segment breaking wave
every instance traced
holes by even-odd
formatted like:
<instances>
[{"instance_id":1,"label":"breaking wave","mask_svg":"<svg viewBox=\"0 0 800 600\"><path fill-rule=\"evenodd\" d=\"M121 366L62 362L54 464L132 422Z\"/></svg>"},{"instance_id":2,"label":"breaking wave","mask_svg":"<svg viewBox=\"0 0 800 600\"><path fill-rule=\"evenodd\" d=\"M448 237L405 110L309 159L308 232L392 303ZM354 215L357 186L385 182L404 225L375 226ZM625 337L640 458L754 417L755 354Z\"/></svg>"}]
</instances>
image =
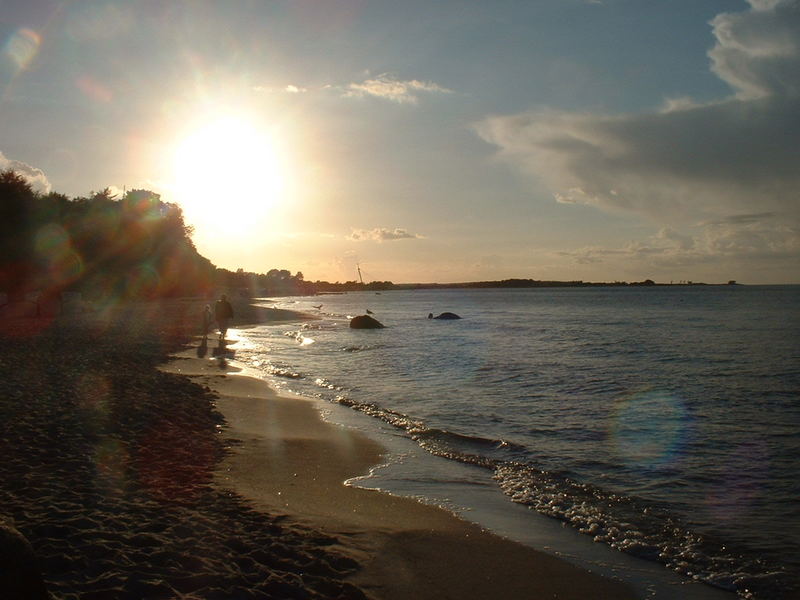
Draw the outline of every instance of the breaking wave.
<instances>
[{"instance_id":1,"label":"breaking wave","mask_svg":"<svg viewBox=\"0 0 800 600\"><path fill-rule=\"evenodd\" d=\"M361 403L339 395L335 402L381 420L401 430L431 454L492 470L499 487L513 501L547 516L560 520L599 543L604 543L619 551L643 559L657 562L682 575L740 595L749 599L773 599L791 589L790 574L783 568L766 564L764 560L743 549L738 551L719 541L691 531L666 510L650 502L605 490L599 487L573 480L565 475L540 469L529 463L514 459L525 455L526 449L509 441L467 435L428 426L420 419L371 403Z\"/></svg>"}]
</instances>

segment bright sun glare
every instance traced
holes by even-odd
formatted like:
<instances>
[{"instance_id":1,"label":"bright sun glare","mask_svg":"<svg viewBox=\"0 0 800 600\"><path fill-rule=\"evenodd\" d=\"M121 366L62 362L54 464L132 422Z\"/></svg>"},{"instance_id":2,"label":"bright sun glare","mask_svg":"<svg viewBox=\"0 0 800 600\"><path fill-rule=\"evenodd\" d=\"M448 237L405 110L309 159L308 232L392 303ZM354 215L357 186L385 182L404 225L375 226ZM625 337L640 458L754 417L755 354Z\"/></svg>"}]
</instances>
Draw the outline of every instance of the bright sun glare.
<instances>
[{"instance_id":1,"label":"bright sun glare","mask_svg":"<svg viewBox=\"0 0 800 600\"><path fill-rule=\"evenodd\" d=\"M223 117L208 122L184 138L177 146L174 157L174 174L177 197L185 212L189 223L197 226L220 229L227 233L242 232L257 225L280 200L285 184L284 170L270 134L247 120L234 117Z\"/></svg>"}]
</instances>

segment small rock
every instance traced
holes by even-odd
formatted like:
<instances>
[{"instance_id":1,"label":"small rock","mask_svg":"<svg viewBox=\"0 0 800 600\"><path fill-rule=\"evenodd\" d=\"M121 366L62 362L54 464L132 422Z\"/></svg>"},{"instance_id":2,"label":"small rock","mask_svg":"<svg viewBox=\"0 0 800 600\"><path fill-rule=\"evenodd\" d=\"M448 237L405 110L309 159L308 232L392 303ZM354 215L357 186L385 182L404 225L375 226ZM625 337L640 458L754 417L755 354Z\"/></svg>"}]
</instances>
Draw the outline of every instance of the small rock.
<instances>
[{"instance_id":1,"label":"small rock","mask_svg":"<svg viewBox=\"0 0 800 600\"><path fill-rule=\"evenodd\" d=\"M371 329L384 328L383 324L368 315L361 315L353 318L350 322L350 328L359 329Z\"/></svg>"},{"instance_id":2,"label":"small rock","mask_svg":"<svg viewBox=\"0 0 800 600\"><path fill-rule=\"evenodd\" d=\"M444 312L433 318L435 319L444 320L453 320L460 319L462 318L458 315L454 313L450 312Z\"/></svg>"}]
</instances>

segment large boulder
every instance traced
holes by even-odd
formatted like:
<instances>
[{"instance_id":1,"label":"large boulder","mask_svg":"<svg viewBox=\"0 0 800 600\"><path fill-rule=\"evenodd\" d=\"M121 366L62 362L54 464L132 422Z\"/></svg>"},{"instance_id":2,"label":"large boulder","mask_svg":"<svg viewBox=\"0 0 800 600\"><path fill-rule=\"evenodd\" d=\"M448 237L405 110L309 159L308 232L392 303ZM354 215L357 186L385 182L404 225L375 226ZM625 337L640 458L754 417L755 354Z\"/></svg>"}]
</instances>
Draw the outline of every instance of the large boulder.
<instances>
[{"instance_id":1,"label":"large boulder","mask_svg":"<svg viewBox=\"0 0 800 600\"><path fill-rule=\"evenodd\" d=\"M451 320L460 319L462 318L458 315L454 313L450 312L444 312L433 318L435 319L446 320Z\"/></svg>"},{"instance_id":2,"label":"large boulder","mask_svg":"<svg viewBox=\"0 0 800 600\"><path fill-rule=\"evenodd\" d=\"M8 521L0 517L0 597L11 600L47 600L51 597L46 590L42 576L38 566L38 561L33 549L27 539Z\"/></svg>"},{"instance_id":3,"label":"large boulder","mask_svg":"<svg viewBox=\"0 0 800 600\"><path fill-rule=\"evenodd\" d=\"M350 322L350 328L359 329L371 329L384 328L384 325L372 317L368 315L361 315L353 318Z\"/></svg>"}]
</instances>

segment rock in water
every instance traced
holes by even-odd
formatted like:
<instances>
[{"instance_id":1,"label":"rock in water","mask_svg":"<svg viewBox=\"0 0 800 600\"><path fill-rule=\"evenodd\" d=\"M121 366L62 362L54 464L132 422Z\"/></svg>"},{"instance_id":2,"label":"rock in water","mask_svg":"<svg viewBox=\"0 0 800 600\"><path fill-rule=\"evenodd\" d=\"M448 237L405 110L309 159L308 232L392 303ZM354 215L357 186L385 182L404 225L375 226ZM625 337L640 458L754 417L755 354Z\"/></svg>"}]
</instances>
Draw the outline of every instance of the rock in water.
<instances>
[{"instance_id":1,"label":"rock in water","mask_svg":"<svg viewBox=\"0 0 800 600\"><path fill-rule=\"evenodd\" d=\"M49 600L50 596L45 587L43 579L39 570L37 558L32 547L26 538L10 523L0 517L0 597L11 600Z\"/></svg>"},{"instance_id":2,"label":"rock in water","mask_svg":"<svg viewBox=\"0 0 800 600\"><path fill-rule=\"evenodd\" d=\"M350 322L350 328L361 329L369 329L384 328L384 325L375 319L367 315L361 315L353 318Z\"/></svg>"},{"instance_id":3,"label":"rock in water","mask_svg":"<svg viewBox=\"0 0 800 600\"><path fill-rule=\"evenodd\" d=\"M433 318L436 319L447 320L451 320L460 319L462 318L458 315L454 313L450 312L444 312Z\"/></svg>"}]
</instances>

